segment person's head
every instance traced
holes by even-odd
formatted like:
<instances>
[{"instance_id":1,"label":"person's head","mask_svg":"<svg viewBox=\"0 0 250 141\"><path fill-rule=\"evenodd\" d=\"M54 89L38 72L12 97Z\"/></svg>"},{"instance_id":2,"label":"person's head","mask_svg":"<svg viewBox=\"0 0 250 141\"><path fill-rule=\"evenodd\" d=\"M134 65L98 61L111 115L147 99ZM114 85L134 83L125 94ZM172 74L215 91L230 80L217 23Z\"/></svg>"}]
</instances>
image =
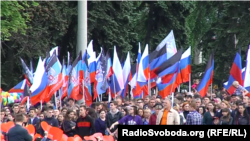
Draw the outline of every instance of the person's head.
<instances>
[{"instance_id":1,"label":"person's head","mask_svg":"<svg viewBox=\"0 0 250 141\"><path fill-rule=\"evenodd\" d=\"M231 110L236 110L237 106L236 107L236 103L232 103L230 104Z\"/></svg>"},{"instance_id":2,"label":"person's head","mask_svg":"<svg viewBox=\"0 0 250 141\"><path fill-rule=\"evenodd\" d=\"M52 112L55 112L53 113L55 117L56 116L57 117L60 113L58 109L56 109Z\"/></svg>"},{"instance_id":3,"label":"person's head","mask_svg":"<svg viewBox=\"0 0 250 141\"><path fill-rule=\"evenodd\" d=\"M51 118L53 115L53 107L49 107L47 108L46 117Z\"/></svg>"},{"instance_id":4,"label":"person's head","mask_svg":"<svg viewBox=\"0 0 250 141\"><path fill-rule=\"evenodd\" d=\"M182 106L183 111L189 111L190 110L189 107L189 102L184 102Z\"/></svg>"},{"instance_id":5,"label":"person's head","mask_svg":"<svg viewBox=\"0 0 250 141\"><path fill-rule=\"evenodd\" d=\"M143 117L143 110L144 109L140 108L138 110L138 115L142 117Z\"/></svg>"},{"instance_id":6,"label":"person's head","mask_svg":"<svg viewBox=\"0 0 250 141\"><path fill-rule=\"evenodd\" d=\"M230 112L229 108L223 108L222 110L221 108L222 116L226 117L229 116L230 116Z\"/></svg>"},{"instance_id":7,"label":"person's head","mask_svg":"<svg viewBox=\"0 0 250 141\"><path fill-rule=\"evenodd\" d=\"M65 120L69 120L67 121L73 120L74 116L74 111L72 109L68 109L70 110L67 110L65 117Z\"/></svg>"},{"instance_id":8,"label":"person's head","mask_svg":"<svg viewBox=\"0 0 250 141\"><path fill-rule=\"evenodd\" d=\"M150 118L151 114L151 110L148 108L144 110L143 115L144 118Z\"/></svg>"},{"instance_id":9,"label":"person's head","mask_svg":"<svg viewBox=\"0 0 250 141\"><path fill-rule=\"evenodd\" d=\"M130 107L129 108L129 114L133 116L137 115L138 114L137 111L137 107L136 106L132 106Z\"/></svg>"},{"instance_id":10,"label":"person's head","mask_svg":"<svg viewBox=\"0 0 250 141\"><path fill-rule=\"evenodd\" d=\"M5 115L9 115L10 114L10 110L7 106L7 108L5 108Z\"/></svg>"},{"instance_id":11,"label":"person's head","mask_svg":"<svg viewBox=\"0 0 250 141\"><path fill-rule=\"evenodd\" d=\"M160 104L156 104L153 109L154 109L156 115L158 115L159 111L163 109L163 106Z\"/></svg>"},{"instance_id":12,"label":"person's head","mask_svg":"<svg viewBox=\"0 0 250 141\"><path fill-rule=\"evenodd\" d=\"M229 108L229 103L226 101L222 101L220 105L221 110L222 109L227 108Z\"/></svg>"},{"instance_id":13,"label":"person's head","mask_svg":"<svg viewBox=\"0 0 250 141\"><path fill-rule=\"evenodd\" d=\"M65 108L62 108L61 113L65 116L67 112L67 108L63 107Z\"/></svg>"},{"instance_id":14,"label":"person's head","mask_svg":"<svg viewBox=\"0 0 250 141\"><path fill-rule=\"evenodd\" d=\"M249 97L248 96L244 96L243 99L243 103L246 105L244 106L248 106Z\"/></svg>"},{"instance_id":15,"label":"person's head","mask_svg":"<svg viewBox=\"0 0 250 141\"><path fill-rule=\"evenodd\" d=\"M149 100L150 100L149 96L148 96L144 98L144 102L145 104L149 104Z\"/></svg>"},{"instance_id":16,"label":"person's head","mask_svg":"<svg viewBox=\"0 0 250 141\"><path fill-rule=\"evenodd\" d=\"M19 113L26 114L27 112L26 113L26 108L23 106L19 108Z\"/></svg>"},{"instance_id":17,"label":"person's head","mask_svg":"<svg viewBox=\"0 0 250 141\"><path fill-rule=\"evenodd\" d=\"M209 103L210 101L211 100L207 97L204 97L204 103L205 105Z\"/></svg>"},{"instance_id":18,"label":"person's head","mask_svg":"<svg viewBox=\"0 0 250 141\"><path fill-rule=\"evenodd\" d=\"M36 109L34 108L30 108L29 113L30 117L33 118L36 116Z\"/></svg>"},{"instance_id":19,"label":"person's head","mask_svg":"<svg viewBox=\"0 0 250 141\"><path fill-rule=\"evenodd\" d=\"M29 119L29 115L27 114L23 114L24 118L23 122L26 123L27 123Z\"/></svg>"},{"instance_id":20,"label":"person's head","mask_svg":"<svg viewBox=\"0 0 250 141\"><path fill-rule=\"evenodd\" d=\"M155 99L151 98L153 99L150 99L149 107L151 108L154 107L155 103L156 105Z\"/></svg>"},{"instance_id":21,"label":"person's head","mask_svg":"<svg viewBox=\"0 0 250 141\"><path fill-rule=\"evenodd\" d=\"M211 102L210 101L207 105L208 109L210 112L214 112L215 113L216 112L216 108L214 104Z\"/></svg>"},{"instance_id":22,"label":"person's head","mask_svg":"<svg viewBox=\"0 0 250 141\"><path fill-rule=\"evenodd\" d=\"M61 121L60 122L64 120L64 115L61 113L60 113L57 118L59 120L57 121Z\"/></svg>"},{"instance_id":23,"label":"person's head","mask_svg":"<svg viewBox=\"0 0 250 141\"><path fill-rule=\"evenodd\" d=\"M236 102L237 100L237 95L236 94L232 94L231 97L231 102Z\"/></svg>"},{"instance_id":24,"label":"person's head","mask_svg":"<svg viewBox=\"0 0 250 141\"><path fill-rule=\"evenodd\" d=\"M123 116L124 116L128 115L128 111L127 108L122 108L121 113L122 111Z\"/></svg>"},{"instance_id":25,"label":"person's head","mask_svg":"<svg viewBox=\"0 0 250 141\"><path fill-rule=\"evenodd\" d=\"M200 106L198 109L198 112L202 115L204 115L206 111L204 106Z\"/></svg>"},{"instance_id":26,"label":"person's head","mask_svg":"<svg viewBox=\"0 0 250 141\"><path fill-rule=\"evenodd\" d=\"M101 119L105 119L106 115L106 114L105 110L101 109L99 112L100 116Z\"/></svg>"},{"instance_id":27,"label":"person's head","mask_svg":"<svg viewBox=\"0 0 250 141\"><path fill-rule=\"evenodd\" d=\"M223 99L227 99L226 98L228 95L226 91L222 91L221 94Z\"/></svg>"},{"instance_id":28,"label":"person's head","mask_svg":"<svg viewBox=\"0 0 250 141\"><path fill-rule=\"evenodd\" d=\"M22 114L16 114L15 118L15 122L21 124L24 122L24 115Z\"/></svg>"},{"instance_id":29,"label":"person's head","mask_svg":"<svg viewBox=\"0 0 250 141\"><path fill-rule=\"evenodd\" d=\"M71 98L69 98L68 101L69 106L72 107L74 106L75 102L75 100Z\"/></svg>"},{"instance_id":30,"label":"person's head","mask_svg":"<svg viewBox=\"0 0 250 141\"><path fill-rule=\"evenodd\" d=\"M245 105L242 103L238 105L238 107L239 113L243 114L245 110Z\"/></svg>"},{"instance_id":31,"label":"person's head","mask_svg":"<svg viewBox=\"0 0 250 141\"><path fill-rule=\"evenodd\" d=\"M45 114L43 113L42 112L39 116L39 117L42 121L45 117Z\"/></svg>"},{"instance_id":32,"label":"person's head","mask_svg":"<svg viewBox=\"0 0 250 141\"><path fill-rule=\"evenodd\" d=\"M179 114L180 108L181 107L177 104L174 104L174 105L173 109L177 111Z\"/></svg>"},{"instance_id":33,"label":"person's head","mask_svg":"<svg viewBox=\"0 0 250 141\"><path fill-rule=\"evenodd\" d=\"M80 111L79 112L80 116L81 116L85 117L86 115L86 106L85 105L81 105L80 107Z\"/></svg>"},{"instance_id":34,"label":"person's head","mask_svg":"<svg viewBox=\"0 0 250 141\"><path fill-rule=\"evenodd\" d=\"M232 85L236 88L240 87L239 86L239 82L238 81L234 81Z\"/></svg>"},{"instance_id":35,"label":"person's head","mask_svg":"<svg viewBox=\"0 0 250 141\"><path fill-rule=\"evenodd\" d=\"M7 117L9 121L14 121L14 117L15 118L13 114L9 114Z\"/></svg>"},{"instance_id":36,"label":"person's head","mask_svg":"<svg viewBox=\"0 0 250 141\"><path fill-rule=\"evenodd\" d=\"M98 113L102 108L103 110L103 106L102 103L97 103L96 107L97 105L97 109L96 109Z\"/></svg>"},{"instance_id":37,"label":"person's head","mask_svg":"<svg viewBox=\"0 0 250 141\"><path fill-rule=\"evenodd\" d=\"M196 111L197 108L196 103L192 101L189 105L189 111Z\"/></svg>"},{"instance_id":38,"label":"person's head","mask_svg":"<svg viewBox=\"0 0 250 141\"><path fill-rule=\"evenodd\" d=\"M122 99L119 97L116 98L117 105L121 106L122 104Z\"/></svg>"},{"instance_id":39,"label":"person's head","mask_svg":"<svg viewBox=\"0 0 250 141\"><path fill-rule=\"evenodd\" d=\"M192 100L192 95L186 95L186 97L185 98L187 102L191 102Z\"/></svg>"},{"instance_id":40,"label":"person's head","mask_svg":"<svg viewBox=\"0 0 250 141\"><path fill-rule=\"evenodd\" d=\"M5 116L5 109L1 109L1 122L4 118Z\"/></svg>"},{"instance_id":41,"label":"person's head","mask_svg":"<svg viewBox=\"0 0 250 141\"><path fill-rule=\"evenodd\" d=\"M137 101L137 105L139 108L143 108L144 104L143 99L138 99Z\"/></svg>"},{"instance_id":42,"label":"person's head","mask_svg":"<svg viewBox=\"0 0 250 141\"><path fill-rule=\"evenodd\" d=\"M197 108L198 107L202 106L201 105L201 99L200 98L196 98L195 100Z\"/></svg>"},{"instance_id":43,"label":"person's head","mask_svg":"<svg viewBox=\"0 0 250 141\"><path fill-rule=\"evenodd\" d=\"M168 98L167 98L163 100L163 105L165 109L170 110L171 108L171 100Z\"/></svg>"},{"instance_id":44,"label":"person's head","mask_svg":"<svg viewBox=\"0 0 250 141\"><path fill-rule=\"evenodd\" d=\"M18 104L14 104L12 109L15 115L16 114L19 112L19 105Z\"/></svg>"},{"instance_id":45,"label":"person's head","mask_svg":"<svg viewBox=\"0 0 250 141\"><path fill-rule=\"evenodd\" d=\"M117 102L115 101L111 101L110 104L110 108L112 111L117 109Z\"/></svg>"}]
</instances>

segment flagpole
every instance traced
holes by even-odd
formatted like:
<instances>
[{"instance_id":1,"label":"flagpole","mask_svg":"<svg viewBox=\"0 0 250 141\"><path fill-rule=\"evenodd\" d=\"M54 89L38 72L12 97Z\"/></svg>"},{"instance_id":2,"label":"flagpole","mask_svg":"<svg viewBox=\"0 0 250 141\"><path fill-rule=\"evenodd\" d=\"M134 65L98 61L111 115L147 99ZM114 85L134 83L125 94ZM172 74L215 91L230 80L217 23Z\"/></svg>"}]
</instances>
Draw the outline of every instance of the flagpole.
<instances>
[{"instance_id":1,"label":"flagpole","mask_svg":"<svg viewBox=\"0 0 250 141\"><path fill-rule=\"evenodd\" d=\"M152 79L150 78L150 71L149 71L149 79L148 79L148 91L149 91L149 96L151 96L151 83L150 80ZM147 66L150 68L150 65ZM150 69L149 69L150 70Z\"/></svg>"},{"instance_id":2,"label":"flagpole","mask_svg":"<svg viewBox=\"0 0 250 141\"><path fill-rule=\"evenodd\" d=\"M189 92L191 92L191 72L189 75Z\"/></svg>"},{"instance_id":3,"label":"flagpole","mask_svg":"<svg viewBox=\"0 0 250 141\"><path fill-rule=\"evenodd\" d=\"M83 98L82 99L84 103L84 105L86 105L85 96L84 81L84 78L82 81L83 93Z\"/></svg>"},{"instance_id":4,"label":"flagpole","mask_svg":"<svg viewBox=\"0 0 250 141\"><path fill-rule=\"evenodd\" d=\"M180 84L178 87L178 92L180 92Z\"/></svg>"},{"instance_id":5,"label":"flagpole","mask_svg":"<svg viewBox=\"0 0 250 141\"><path fill-rule=\"evenodd\" d=\"M115 83L114 74L113 76L113 83L114 87L115 99L116 101L116 90Z\"/></svg>"},{"instance_id":6,"label":"flagpole","mask_svg":"<svg viewBox=\"0 0 250 141\"><path fill-rule=\"evenodd\" d=\"M42 111L42 100L40 100L40 107Z\"/></svg>"},{"instance_id":7,"label":"flagpole","mask_svg":"<svg viewBox=\"0 0 250 141\"><path fill-rule=\"evenodd\" d=\"M29 99L30 99L28 95L26 104L27 108L28 112L29 111L30 105Z\"/></svg>"},{"instance_id":8,"label":"flagpole","mask_svg":"<svg viewBox=\"0 0 250 141\"><path fill-rule=\"evenodd\" d=\"M58 109L57 106L56 93L55 91L54 96L56 109Z\"/></svg>"}]
</instances>

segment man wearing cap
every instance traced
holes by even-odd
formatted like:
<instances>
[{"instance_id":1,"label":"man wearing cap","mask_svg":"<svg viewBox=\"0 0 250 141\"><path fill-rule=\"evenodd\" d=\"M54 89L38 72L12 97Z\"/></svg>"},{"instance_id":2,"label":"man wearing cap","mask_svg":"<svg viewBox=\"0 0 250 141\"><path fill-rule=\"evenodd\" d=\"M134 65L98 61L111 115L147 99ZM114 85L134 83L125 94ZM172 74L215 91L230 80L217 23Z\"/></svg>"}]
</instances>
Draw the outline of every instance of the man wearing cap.
<instances>
[{"instance_id":1,"label":"man wearing cap","mask_svg":"<svg viewBox=\"0 0 250 141\"><path fill-rule=\"evenodd\" d=\"M160 110L157 116L156 123L156 125L180 125L180 117L177 111L172 108L171 104L171 100L167 98L163 101L163 103L164 109Z\"/></svg>"},{"instance_id":2,"label":"man wearing cap","mask_svg":"<svg viewBox=\"0 0 250 141\"><path fill-rule=\"evenodd\" d=\"M149 121L149 125L156 125L156 122L157 116L160 110L162 110L163 106L159 103L158 103L154 106L153 110L155 111L154 114L151 115Z\"/></svg>"},{"instance_id":3,"label":"man wearing cap","mask_svg":"<svg viewBox=\"0 0 250 141\"><path fill-rule=\"evenodd\" d=\"M187 94L189 95L186 95L185 100L189 103L191 103L192 99L193 98L191 94Z\"/></svg>"}]
</instances>

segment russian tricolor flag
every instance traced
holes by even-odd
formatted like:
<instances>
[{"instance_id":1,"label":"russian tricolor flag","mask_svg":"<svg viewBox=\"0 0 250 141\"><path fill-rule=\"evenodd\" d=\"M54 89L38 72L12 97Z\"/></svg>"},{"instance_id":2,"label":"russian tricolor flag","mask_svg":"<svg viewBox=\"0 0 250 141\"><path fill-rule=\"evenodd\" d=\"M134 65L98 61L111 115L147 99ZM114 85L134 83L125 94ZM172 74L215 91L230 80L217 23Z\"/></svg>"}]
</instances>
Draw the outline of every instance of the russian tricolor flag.
<instances>
[{"instance_id":1,"label":"russian tricolor flag","mask_svg":"<svg viewBox=\"0 0 250 141\"><path fill-rule=\"evenodd\" d=\"M130 55L128 51L127 57L124 64L123 71L123 75L124 89L123 88L121 95L123 99L125 96L126 96L128 88L128 83L131 79L131 68Z\"/></svg>"},{"instance_id":2,"label":"russian tricolor flag","mask_svg":"<svg viewBox=\"0 0 250 141\"><path fill-rule=\"evenodd\" d=\"M230 72L229 79L226 87L225 87L229 93L229 94L233 94L235 92L236 88L232 85L234 81L238 81L241 86L243 86L242 72L242 68L241 57L239 53L237 52L232 66Z\"/></svg>"},{"instance_id":3,"label":"russian tricolor flag","mask_svg":"<svg viewBox=\"0 0 250 141\"><path fill-rule=\"evenodd\" d=\"M88 64L89 68L90 76L91 83L94 83L95 82L96 66L96 52L93 51L93 42L92 39L87 48L87 56Z\"/></svg>"},{"instance_id":4,"label":"russian tricolor flag","mask_svg":"<svg viewBox=\"0 0 250 141\"><path fill-rule=\"evenodd\" d=\"M207 92L209 85L211 85L213 81L213 77L214 63L214 54L213 52L210 56L209 61L208 59L207 65L205 70L205 74L204 74L202 79L198 86L197 87L197 92L202 96L200 97L204 97L207 93Z\"/></svg>"},{"instance_id":5,"label":"russian tricolor flag","mask_svg":"<svg viewBox=\"0 0 250 141\"><path fill-rule=\"evenodd\" d=\"M113 78L111 78L111 91L115 94L116 94L122 90L123 89L124 89L123 73L121 64L120 63L116 50L116 47L114 47L113 65Z\"/></svg>"},{"instance_id":6,"label":"russian tricolor flag","mask_svg":"<svg viewBox=\"0 0 250 141\"><path fill-rule=\"evenodd\" d=\"M19 83L11 89L10 88L9 93L16 93L14 92L19 93L23 93L24 91L24 90L26 83L26 79L25 79Z\"/></svg>"},{"instance_id":7,"label":"russian tricolor flag","mask_svg":"<svg viewBox=\"0 0 250 141\"><path fill-rule=\"evenodd\" d=\"M249 45L248 53L247 54L246 65L245 69L246 67L244 78L244 85L245 89L249 91L250 93L250 47Z\"/></svg>"},{"instance_id":8,"label":"russian tricolor flag","mask_svg":"<svg viewBox=\"0 0 250 141\"><path fill-rule=\"evenodd\" d=\"M45 96L49 91L48 82L48 77L45 71L44 65L46 60L42 61L41 57L40 56L38 64L33 80L34 80L32 86L30 88L31 93L30 100L31 104L34 105L44 100Z\"/></svg>"}]
</instances>

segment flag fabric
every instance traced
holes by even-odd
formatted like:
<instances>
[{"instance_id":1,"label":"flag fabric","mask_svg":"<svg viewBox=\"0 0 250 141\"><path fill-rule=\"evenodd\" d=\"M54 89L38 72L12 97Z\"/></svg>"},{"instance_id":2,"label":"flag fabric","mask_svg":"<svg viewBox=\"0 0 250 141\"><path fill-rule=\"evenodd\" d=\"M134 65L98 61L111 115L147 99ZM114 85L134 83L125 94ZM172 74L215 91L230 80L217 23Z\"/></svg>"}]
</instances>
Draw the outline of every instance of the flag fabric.
<instances>
[{"instance_id":1,"label":"flag fabric","mask_svg":"<svg viewBox=\"0 0 250 141\"><path fill-rule=\"evenodd\" d=\"M108 50L105 57L106 63L104 66L104 69L105 71L103 83L101 89L106 91L110 85L111 82L111 78L110 78L113 74L112 63L110 55L109 50Z\"/></svg>"},{"instance_id":2,"label":"flag fabric","mask_svg":"<svg viewBox=\"0 0 250 141\"><path fill-rule=\"evenodd\" d=\"M91 40L87 48L87 53L88 67L89 65L88 69L89 67L90 77L91 83L93 83L97 80L95 80L96 66L96 52L93 51L93 41Z\"/></svg>"},{"instance_id":3,"label":"flag fabric","mask_svg":"<svg viewBox=\"0 0 250 141\"><path fill-rule=\"evenodd\" d=\"M27 81L27 83L30 87L31 85L32 83L33 85L33 73L31 73L31 72L25 63L22 58L20 58L23 70L24 76Z\"/></svg>"},{"instance_id":4,"label":"flag fabric","mask_svg":"<svg viewBox=\"0 0 250 141\"><path fill-rule=\"evenodd\" d=\"M149 61L150 67L150 71L154 70L162 65L167 59L167 53L166 48L161 48L160 50L156 50L149 54ZM151 75L150 78L152 79Z\"/></svg>"},{"instance_id":5,"label":"flag fabric","mask_svg":"<svg viewBox=\"0 0 250 141\"><path fill-rule=\"evenodd\" d=\"M153 76L150 78L155 78L157 76L162 78L162 83L167 83L171 80L173 76L178 70L179 66L179 62L181 58L183 51L182 47L178 52L166 61L159 67L152 71L151 70L150 76Z\"/></svg>"},{"instance_id":6,"label":"flag fabric","mask_svg":"<svg viewBox=\"0 0 250 141\"><path fill-rule=\"evenodd\" d=\"M245 69L246 67L244 74L245 72L244 77L244 85L242 86L246 87L244 88L250 92L250 44L249 47L246 60L246 66Z\"/></svg>"},{"instance_id":7,"label":"flag fabric","mask_svg":"<svg viewBox=\"0 0 250 141\"><path fill-rule=\"evenodd\" d=\"M13 92L19 93L23 93L24 91L24 90L26 83L26 79L25 79L20 82L15 86L9 90L9 93L15 93Z\"/></svg>"},{"instance_id":8,"label":"flag fabric","mask_svg":"<svg viewBox=\"0 0 250 141\"><path fill-rule=\"evenodd\" d=\"M162 83L162 79L160 78L157 79L156 84L156 85L158 89L159 95L163 98L165 98L173 92L175 91L174 87L173 89L177 75L177 73L174 73L173 76L170 81L166 83Z\"/></svg>"},{"instance_id":9,"label":"flag fabric","mask_svg":"<svg viewBox=\"0 0 250 141\"><path fill-rule=\"evenodd\" d=\"M124 98L126 96L128 89L128 83L131 79L131 68L130 55L128 51L127 57L124 63L123 72L123 78L124 88L121 93L121 97Z\"/></svg>"},{"instance_id":10,"label":"flag fabric","mask_svg":"<svg viewBox=\"0 0 250 141\"><path fill-rule=\"evenodd\" d=\"M149 77L149 58L148 49L148 45L146 45L146 46L143 53L139 63L138 74L137 81L140 82L147 82L147 81Z\"/></svg>"},{"instance_id":11,"label":"flag fabric","mask_svg":"<svg viewBox=\"0 0 250 141\"><path fill-rule=\"evenodd\" d=\"M50 59L47 64L45 70L46 68L46 70L48 77L49 92L46 96L44 100L46 102L50 101L51 98L56 92L57 91L62 87L63 83L62 70L62 66L56 55L56 52L54 52L50 58Z\"/></svg>"},{"instance_id":12,"label":"flag fabric","mask_svg":"<svg viewBox=\"0 0 250 141\"><path fill-rule=\"evenodd\" d=\"M197 87L197 91L201 96L202 98L206 95L209 85L211 85L213 81L213 77L214 61L214 54L212 51L212 54L211 54L206 67L205 72L201 81L198 85Z\"/></svg>"},{"instance_id":13,"label":"flag fabric","mask_svg":"<svg viewBox=\"0 0 250 141\"><path fill-rule=\"evenodd\" d=\"M175 84L174 89L180 85L182 83L188 82L190 80L191 68L191 47L190 47L182 54L181 59L179 63L179 67L176 80Z\"/></svg>"},{"instance_id":14,"label":"flag fabric","mask_svg":"<svg viewBox=\"0 0 250 141\"><path fill-rule=\"evenodd\" d=\"M129 83L129 84L131 88L132 89L136 87L136 81L137 83L136 79L137 75L136 68L137 70L137 63L136 63L132 65L131 68L131 74L132 78Z\"/></svg>"},{"instance_id":15,"label":"flag fabric","mask_svg":"<svg viewBox=\"0 0 250 141\"><path fill-rule=\"evenodd\" d=\"M167 55L167 59L171 58L177 51L175 40L174 34L172 29L170 32L164 39L157 47L156 50L160 50L162 48L166 47Z\"/></svg>"},{"instance_id":16,"label":"flag fabric","mask_svg":"<svg viewBox=\"0 0 250 141\"><path fill-rule=\"evenodd\" d=\"M233 94L235 92L236 88L232 85L234 81L238 81L241 86L243 86L242 73L242 68L241 57L239 53L237 52L232 66L231 68L229 77L228 82L225 88L226 88L229 94Z\"/></svg>"},{"instance_id":17,"label":"flag fabric","mask_svg":"<svg viewBox=\"0 0 250 141\"><path fill-rule=\"evenodd\" d=\"M69 78L68 91L68 98L72 98L76 100L80 100L84 97L83 96L80 92L80 72L82 68L82 53L80 52L78 56L74 61L72 65L72 67L69 74Z\"/></svg>"},{"instance_id":18,"label":"flag fabric","mask_svg":"<svg viewBox=\"0 0 250 141\"><path fill-rule=\"evenodd\" d=\"M30 101L32 105L34 105L44 100L45 96L49 91L48 82L48 77L45 71L44 65L45 63L45 59L43 62L40 56L39 60L34 77L34 82L30 88L31 93L30 97Z\"/></svg>"},{"instance_id":19,"label":"flag fabric","mask_svg":"<svg viewBox=\"0 0 250 141\"><path fill-rule=\"evenodd\" d=\"M30 61L30 72L33 74L34 73L33 64L32 58Z\"/></svg>"},{"instance_id":20,"label":"flag fabric","mask_svg":"<svg viewBox=\"0 0 250 141\"><path fill-rule=\"evenodd\" d=\"M90 80L90 75L87 62L87 50L86 50L83 56L82 61L83 62L82 65L82 69L84 73L84 78L83 80L84 82L83 87L84 85L83 89L84 91L83 94L84 92L84 97L86 105L89 106L92 104L92 90Z\"/></svg>"},{"instance_id":21,"label":"flag fabric","mask_svg":"<svg viewBox=\"0 0 250 141\"><path fill-rule=\"evenodd\" d=\"M96 65L97 63L96 70L96 76L95 74L97 83L96 88L97 94L100 95L106 92L106 90L105 89L101 89L102 86L104 82L105 73L106 69L105 71L106 66L104 65L107 65L106 60L106 58L103 50L101 47L101 51L98 57L97 58Z\"/></svg>"},{"instance_id":22,"label":"flag fabric","mask_svg":"<svg viewBox=\"0 0 250 141\"><path fill-rule=\"evenodd\" d=\"M124 89L124 83L122 73L122 67L119 60L116 50L116 47L114 47L113 65L113 73L112 77L114 78L111 78L111 82L110 86L111 88L111 92L116 95L119 92L123 89Z\"/></svg>"},{"instance_id":23,"label":"flag fabric","mask_svg":"<svg viewBox=\"0 0 250 141\"><path fill-rule=\"evenodd\" d=\"M51 57L55 51L57 57L58 55L58 46L57 46L53 48L52 48L49 53L50 55Z\"/></svg>"},{"instance_id":24,"label":"flag fabric","mask_svg":"<svg viewBox=\"0 0 250 141\"><path fill-rule=\"evenodd\" d=\"M61 97L59 98L63 99L67 96L68 86L68 76L67 67L64 61L64 60L63 58L63 63L62 74L63 84L61 88Z\"/></svg>"},{"instance_id":25,"label":"flag fabric","mask_svg":"<svg viewBox=\"0 0 250 141\"><path fill-rule=\"evenodd\" d=\"M148 45L146 45L146 46L143 53L139 63L137 75L137 79L136 88L135 94L136 93L134 97L136 98L142 94L148 95L148 87L149 71L149 58L148 49Z\"/></svg>"}]
</instances>

